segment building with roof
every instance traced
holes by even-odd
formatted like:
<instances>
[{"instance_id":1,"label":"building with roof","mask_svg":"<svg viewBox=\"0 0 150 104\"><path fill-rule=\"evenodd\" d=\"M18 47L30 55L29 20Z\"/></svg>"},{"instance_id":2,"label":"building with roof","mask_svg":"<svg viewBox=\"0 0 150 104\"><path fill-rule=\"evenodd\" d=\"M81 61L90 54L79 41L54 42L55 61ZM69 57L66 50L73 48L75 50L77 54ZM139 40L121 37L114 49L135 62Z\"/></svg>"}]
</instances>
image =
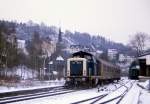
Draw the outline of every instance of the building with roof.
<instances>
[{"instance_id":1,"label":"building with roof","mask_svg":"<svg viewBox=\"0 0 150 104\"><path fill-rule=\"evenodd\" d=\"M143 54L138 57L140 68L140 77L144 77L142 76L147 77L149 77L150 79L150 52L145 53Z\"/></svg>"},{"instance_id":2,"label":"building with roof","mask_svg":"<svg viewBox=\"0 0 150 104\"><path fill-rule=\"evenodd\" d=\"M116 49L108 49L107 55L108 53L108 58L111 60L117 60L118 50Z\"/></svg>"}]
</instances>

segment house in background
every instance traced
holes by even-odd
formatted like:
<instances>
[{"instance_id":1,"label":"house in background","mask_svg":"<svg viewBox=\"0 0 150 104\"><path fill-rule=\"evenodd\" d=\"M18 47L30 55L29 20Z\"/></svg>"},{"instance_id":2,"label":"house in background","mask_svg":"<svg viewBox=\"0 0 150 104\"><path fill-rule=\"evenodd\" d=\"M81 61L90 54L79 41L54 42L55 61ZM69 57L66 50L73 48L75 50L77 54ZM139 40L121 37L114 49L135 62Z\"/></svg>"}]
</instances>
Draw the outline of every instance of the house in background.
<instances>
[{"instance_id":1,"label":"house in background","mask_svg":"<svg viewBox=\"0 0 150 104\"><path fill-rule=\"evenodd\" d=\"M140 68L139 78L144 79L142 78L146 79L150 79L150 52L146 52L148 53L145 53L141 55L138 57Z\"/></svg>"}]
</instances>

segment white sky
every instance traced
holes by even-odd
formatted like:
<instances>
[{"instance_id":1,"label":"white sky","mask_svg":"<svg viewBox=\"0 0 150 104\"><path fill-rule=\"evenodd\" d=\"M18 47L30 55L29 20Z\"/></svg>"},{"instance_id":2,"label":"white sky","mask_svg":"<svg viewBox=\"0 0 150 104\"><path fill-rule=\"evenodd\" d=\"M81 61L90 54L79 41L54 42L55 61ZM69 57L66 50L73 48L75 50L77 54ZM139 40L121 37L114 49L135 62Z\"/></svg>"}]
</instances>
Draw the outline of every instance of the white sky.
<instances>
[{"instance_id":1,"label":"white sky","mask_svg":"<svg viewBox=\"0 0 150 104\"><path fill-rule=\"evenodd\" d=\"M61 25L63 29L67 29L72 31L87 32L91 34L96 35L98 34L103 36L114 41L119 42L127 43L129 39L129 35L133 35L137 32L145 32L149 34L150 34L150 0L0 0L0 19L9 20L16 20L20 22L27 22L28 20L32 20L35 22L39 23L43 22L48 25L52 25L59 26L61 20Z\"/></svg>"}]
</instances>

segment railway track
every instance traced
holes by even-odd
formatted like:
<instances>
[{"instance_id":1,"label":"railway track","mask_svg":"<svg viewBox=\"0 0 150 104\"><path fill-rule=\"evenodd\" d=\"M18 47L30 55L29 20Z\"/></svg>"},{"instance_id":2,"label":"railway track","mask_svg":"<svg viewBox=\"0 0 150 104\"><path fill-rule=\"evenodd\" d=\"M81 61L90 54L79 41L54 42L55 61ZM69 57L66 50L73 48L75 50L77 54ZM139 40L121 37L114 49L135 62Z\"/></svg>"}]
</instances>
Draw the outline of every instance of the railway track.
<instances>
[{"instance_id":1,"label":"railway track","mask_svg":"<svg viewBox=\"0 0 150 104\"><path fill-rule=\"evenodd\" d=\"M44 92L56 89L64 88L64 86L59 86L55 87L51 87L37 88L32 88L21 90L16 91L4 92L0 93L0 98L8 97L22 95L27 94L31 94L40 92Z\"/></svg>"},{"instance_id":2,"label":"railway track","mask_svg":"<svg viewBox=\"0 0 150 104\"><path fill-rule=\"evenodd\" d=\"M110 103L111 104L112 102L116 104L119 104L124 97L129 91L132 87L133 86L133 82L131 82L130 85L122 84L122 88L123 87L127 88L120 94L115 97L112 98L105 101L98 103L101 104L105 104Z\"/></svg>"},{"instance_id":3,"label":"railway track","mask_svg":"<svg viewBox=\"0 0 150 104\"><path fill-rule=\"evenodd\" d=\"M28 94L16 96L8 97L0 98L0 104L4 104L9 103L21 101L33 99L44 97L53 96L58 95L65 94L77 91L79 90L68 90L60 87L60 88L57 87L49 91L45 92L40 92L32 94Z\"/></svg>"},{"instance_id":4,"label":"railway track","mask_svg":"<svg viewBox=\"0 0 150 104\"><path fill-rule=\"evenodd\" d=\"M97 100L102 99L104 97L107 96L107 94L99 95L100 96L92 97L92 98L90 98L72 103L71 104L79 104L79 103L83 103L88 101L95 100L94 102L96 102ZM96 100L95 99L96 99Z\"/></svg>"},{"instance_id":5,"label":"railway track","mask_svg":"<svg viewBox=\"0 0 150 104\"><path fill-rule=\"evenodd\" d=\"M86 99L79 101L71 103L72 104L106 104L108 103L113 104L111 103L115 104L119 104L124 97L126 95L133 85L133 82L128 81L128 82L123 83L119 82L115 90L113 90L110 92L104 94L104 93L100 95ZM38 98L53 96L64 94L70 93L82 90L84 89L77 89L79 90L75 89L76 90L72 89L66 89L63 87L56 87L48 91L39 92L32 94L28 94L15 96L9 97L0 98L0 104L3 104L17 102L22 101L35 99ZM120 90L120 93L115 96L111 97L108 95L111 95L113 93L117 93L119 89L125 89L121 92Z\"/></svg>"},{"instance_id":6,"label":"railway track","mask_svg":"<svg viewBox=\"0 0 150 104\"><path fill-rule=\"evenodd\" d=\"M124 97L132 87L133 85L133 83L129 81L128 82L124 83L126 84L120 83L120 87L116 88L116 90L115 90L110 93L104 94L90 98L75 102L71 103L72 104L107 104L108 103L113 104L111 103L115 101L116 100L118 100L114 103L117 104L119 104ZM104 99L108 97L109 97L110 94L115 93L117 93L115 92L122 88L123 86L125 90L120 94L116 95L115 97L109 98L106 100L102 100ZM130 85L127 85L128 84Z\"/></svg>"}]
</instances>

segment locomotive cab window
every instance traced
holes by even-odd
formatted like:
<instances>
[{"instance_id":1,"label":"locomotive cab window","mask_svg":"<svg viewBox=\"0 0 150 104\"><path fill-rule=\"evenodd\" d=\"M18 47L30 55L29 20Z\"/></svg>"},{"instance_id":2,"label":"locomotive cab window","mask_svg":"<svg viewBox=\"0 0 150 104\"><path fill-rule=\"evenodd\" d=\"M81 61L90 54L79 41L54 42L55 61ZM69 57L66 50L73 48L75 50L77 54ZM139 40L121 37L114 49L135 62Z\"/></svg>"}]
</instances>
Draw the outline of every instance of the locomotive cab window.
<instances>
[{"instance_id":1,"label":"locomotive cab window","mask_svg":"<svg viewBox=\"0 0 150 104\"><path fill-rule=\"evenodd\" d=\"M82 76L83 65L83 61L70 61L70 70L71 70L70 74L73 76Z\"/></svg>"}]
</instances>

